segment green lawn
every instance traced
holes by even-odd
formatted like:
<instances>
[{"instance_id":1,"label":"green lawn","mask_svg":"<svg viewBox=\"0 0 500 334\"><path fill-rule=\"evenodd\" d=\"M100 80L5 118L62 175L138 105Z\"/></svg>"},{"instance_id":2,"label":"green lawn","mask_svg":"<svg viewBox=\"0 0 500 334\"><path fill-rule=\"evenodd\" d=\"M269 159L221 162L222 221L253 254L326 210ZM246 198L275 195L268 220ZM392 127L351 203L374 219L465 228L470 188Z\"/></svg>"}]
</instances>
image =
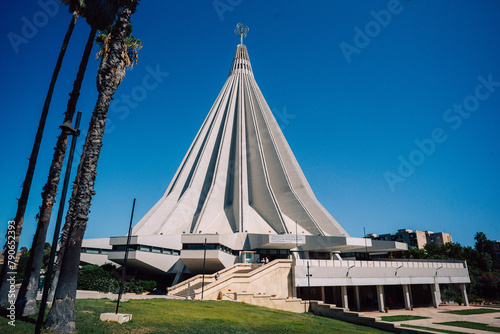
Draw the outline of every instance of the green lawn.
<instances>
[{"instance_id":1,"label":"green lawn","mask_svg":"<svg viewBox=\"0 0 500 334\"><path fill-rule=\"evenodd\" d=\"M381 319L382 321L393 322L407 321L412 320L425 319L429 319L429 317L416 316L408 315L397 315L393 316L382 316Z\"/></svg>"},{"instance_id":2,"label":"green lawn","mask_svg":"<svg viewBox=\"0 0 500 334\"><path fill-rule=\"evenodd\" d=\"M439 313L447 313L459 315L467 315L482 314L491 313L500 312L500 310L496 309L480 308L478 309L471 309L456 311L444 311Z\"/></svg>"},{"instance_id":3,"label":"green lawn","mask_svg":"<svg viewBox=\"0 0 500 334\"><path fill-rule=\"evenodd\" d=\"M133 314L133 320L122 325L110 322L102 322L98 319L101 313L115 312L116 303L103 299L98 300L77 300L76 306L77 314L77 333L194 333L320 333L387 333L376 329L352 324L328 318L316 316L309 313L299 314L265 308L229 301L193 301L160 299L140 300L131 300L120 303L120 313L129 313ZM0 318L0 333L33 333L35 316L27 321L16 320L16 327L7 325L8 318Z\"/></svg>"},{"instance_id":4,"label":"green lawn","mask_svg":"<svg viewBox=\"0 0 500 334\"><path fill-rule=\"evenodd\" d=\"M463 334L463 332L458 332L456 331L439 329L428 327L422 326L418 326L406 324L402 324L401 326L404 327L417 329L428 330L436 332L440 332L450 334Z\"/></svg>"},{"instance_id":5,"label":"green lawn","mask_svg":"<svg viewBox=\"0 0 500 334\"><path fill-rule=\"evenodd\" d=\"M449 322L438 323L436 324L446 325L465 328L481 330L492 332L496 332L500 333L500 327L495 327L480 323L464 321L453 321Z\"/></svg>"}]
</instances>

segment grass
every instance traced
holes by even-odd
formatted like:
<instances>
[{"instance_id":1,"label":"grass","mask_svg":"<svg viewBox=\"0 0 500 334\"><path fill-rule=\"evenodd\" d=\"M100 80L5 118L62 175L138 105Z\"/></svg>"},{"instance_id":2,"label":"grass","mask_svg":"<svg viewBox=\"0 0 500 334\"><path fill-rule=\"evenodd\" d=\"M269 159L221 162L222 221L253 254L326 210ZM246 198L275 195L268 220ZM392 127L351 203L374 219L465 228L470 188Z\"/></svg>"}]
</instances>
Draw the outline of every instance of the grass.
<instances>
[{"instance_id":1,"label":"grass","mask_svg":"<svg viewBox=\"0 0 500 334\"><path fill-rule=\"evenodd\" d=\"M429 317L416 316L408 315L397 315L393 316L382 316L381 319L382 321L393 322L407 321L412 320L425 319L429 319Z\"/></svg>"},{"instance_id":2,"label":"grass","mask_svg":"<svg viewBox=\"0 0 500 334\"><path fill-rule=\"evenodd\" d=\"M439 322L436 324L442 325L460 327L472 329L478 329L484 331L499 333L500 333L500 327L496 327L485 324L479 323L480 322L464 321L450 321L446 322Z\"/></svg>"},{"instance_id":3,"label":"grass","mask_svg":"<svg viewBox=\"0 0 500 334\"><path fill-rule=\"evenodd\" d=\"M138 300L131 300L120 303L120 313L131 313L133 317L132 321L121 325L113 322L103 322L98 319L101 313L114 313L117 303L104 299L97 300L77 300L76 309L77 333L152 333L242 333L371 333L387 333L376 329L352 324L328 318L315 316L309 313L299 314L228 301L193 301L160 299ZM6 318L0 319L0 333L33 333L35 325L34 317L22 320L17 319L15 327L9 326Z\"/></svg>"},{"instance_id":4,"label":"grass","mask_svg":"<svg viewBox=\"0 0 500 334\"><path fill-rule=\"evenodd\" d=\"M421 326L410 325L406 324L402 324L401 326L404 327L417 329L428 330L436 332L440 332L450 334L465 334L462 332L454 331L450 330L438 329L429 327Z\"/></svg>"},{"instance_id":5,"label":"grass","mask_svg":"<svg viewBox=\"0 0 500 334\"><path fill-rule=\"evenodd\" d=\"M469 315L482 314L491 313L500 312L500 310L496 309L480 308L478 309L471 309L456 311L444 311L439 313L447 313L459 315Z\"/></svg>"},{"instance_id":6,"label":"grass","mask_svg":"<svg viewBox=\"0 0 500 334\"><path fill-rule=\"evenodd\" d=\"M464 321L450 321L452 322L448 322L436 323L438 324L451 326L460 327L464 328L481 330L500 333L500 327L488 326L490 325L480 323Z\"/></svg>"}]
</instances>

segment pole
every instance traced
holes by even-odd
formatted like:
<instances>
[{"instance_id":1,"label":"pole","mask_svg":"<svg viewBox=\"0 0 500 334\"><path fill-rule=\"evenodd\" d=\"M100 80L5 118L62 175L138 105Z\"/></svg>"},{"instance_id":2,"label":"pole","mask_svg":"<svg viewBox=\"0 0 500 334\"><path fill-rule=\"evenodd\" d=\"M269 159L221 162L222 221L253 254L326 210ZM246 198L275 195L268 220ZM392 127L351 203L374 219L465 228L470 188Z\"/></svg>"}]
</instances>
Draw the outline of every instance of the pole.
<instances>
[{"instance_id":1,"label":"pole","mask_svg":"<svg viewBox=\"0 0 500 334\"><path fill-rule=\"evenodd\" d=\"M71 171L73 158L77 139L80 133L79 126L82 112L78 111L76 116L74 132L71 133L72 139L65 174L63 186L61 194L55 228L52 243L50 256L47 271L45 276L44 287L39 311L35 331L36 334L40 334L45 311L47 299L51 284L51 280L59 235L65 203L66 197Z\"/></svg>"},{"instance_id":2,"label":"pole","mask_svg":"<svg viewBox=\"0 0 500 334\"><path fill-rule=\"evenodd\" d=\"M119 305L121 297L123 290L123 286L128 258L128 255L130 242L132 230L132 225L135 206L136 199L134 197L132 211L130 220L128 233L126 247L124 261L124 265L123 265L119 292L115 314L118 314Z\"/></svg>"},{"instance_id":3,"label":"pole","mask_svg":"<svg viewBox=\"0 0 500 334\"><path fill-rule=\"evenodd\" d=\"M204 286L205 267L206 257L207 242L207 238L205 238L204 249L203 267L202 282L202 289L201 300L203 300Z\"/></svg>"},{"instance_id":4,"label":"pole","mask_svg":"<svg viewBox=\"0 0 500 334\"><path fill-rule=\"evenodd\" d=\"M364 233L365 249L367 261L369 259L369 255L367 246L366 233L365 227L363 227Z\"/></svg>"},{"instance_id":5,"label":"pole","mask_svg":"<svg viewBox=\"0 0 500 334\"><path fill-rule=\"evenodd\" d=\"M298 253L299 250L299 229L297 221L295 221L295 248Z\"/></svg>"},{"instance_id":6,"label":"pole","mask_svg":"<svg viewBox=\"0 0 500 334\"><path fill-rule=\"evenodd\" d=\"M311 296L310 279L311 275L309 269L310 269L309 264L309 260L307 263L307 276L306 274L308 281L308 295L309 305L309 309L311 306Z\"/></svg>"}]
</instances>

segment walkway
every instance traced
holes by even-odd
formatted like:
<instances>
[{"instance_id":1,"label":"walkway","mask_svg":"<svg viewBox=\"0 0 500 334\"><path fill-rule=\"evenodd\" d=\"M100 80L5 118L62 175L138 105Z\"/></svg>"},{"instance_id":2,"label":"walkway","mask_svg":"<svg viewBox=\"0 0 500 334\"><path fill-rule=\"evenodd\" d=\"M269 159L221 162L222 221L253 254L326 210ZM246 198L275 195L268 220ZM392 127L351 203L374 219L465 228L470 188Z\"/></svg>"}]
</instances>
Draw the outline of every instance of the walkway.
<instances>
[{"instance_id":1,"label":"walkway","mask_svg":"<svg viewBox=\"0 0 500 334\"><path fill-rule=\"evenodd\" d=\"M400 323L446 330L466 333L483 334L492 332L445 325L439 325L435 323L454 321L465 321L486 324L496 327L500 327L500 312L496 312L484 314L470 315L459 315L447 313L441 313L447 311L453 311L482 308L492 308L487 306L460 306L451 304L453 305L440 306L439 308L428 307L430 308L416 308L412 311L401 309L390 310L388 314L377 312L363 312L364 316L373 317L377 317L401 315L411 315L416 316L429 317L429 319L402 321Z\"/></svg>"},{"instance_id":2,"label":"walkway","mask_svg":"<svg viewBox=\"0 0 500 334\"><path fill-rule=\"evenodd\" d=\"M112 300L118 300L118 294L112 293L104 293L95 291L77 290L77 294L76 299L101 299L106 298ZM139 295L131 293L123 293L120 301L124 301L132 299L155 299L159 298L164 299L186 299L179 297L175 296L161 295L151 294ZM41 300L42 294L39 292L37 296L37 300Z\"/></svg>"}]
</instances>

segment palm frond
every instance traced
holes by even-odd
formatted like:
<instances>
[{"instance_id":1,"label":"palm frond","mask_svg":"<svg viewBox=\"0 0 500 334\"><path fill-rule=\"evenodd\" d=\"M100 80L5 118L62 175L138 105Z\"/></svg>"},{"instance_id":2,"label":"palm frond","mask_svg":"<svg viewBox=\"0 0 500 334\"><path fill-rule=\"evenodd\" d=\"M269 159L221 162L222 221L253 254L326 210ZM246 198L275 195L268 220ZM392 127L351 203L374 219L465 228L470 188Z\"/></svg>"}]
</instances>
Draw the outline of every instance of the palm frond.
<instances>
[{"instance_id":1,"label":"palm frond","mask_svg":"<svg viewBox=\"0 0 500 334\"><path fill-rule=\"evenodd\" d=\"M141 41L130 34L132 34L132 26L130 23L128 26L128 34L123 40L125 44L125 50L123 56L127 67L131 68L137 64L138 58L138 52L143 46ZM112 26L99 34L96 38L96 43L99 49L99 51L96 56L97 59L105 57L109 50L109 43L111 34Z\"/></svg>"},{"instance_id":2,"label":"palm frond","mask_svg":"<svg viewBox=\"0 0 500 334\"><path fill-rule=\"evenodd\" d=\"M84 13L86 5L85 0L60 0L62 4L67 5L68 5L68 9L70 13L77 12L78 12L79 15L82 15Z\"/></svg>"}]
</instances>

